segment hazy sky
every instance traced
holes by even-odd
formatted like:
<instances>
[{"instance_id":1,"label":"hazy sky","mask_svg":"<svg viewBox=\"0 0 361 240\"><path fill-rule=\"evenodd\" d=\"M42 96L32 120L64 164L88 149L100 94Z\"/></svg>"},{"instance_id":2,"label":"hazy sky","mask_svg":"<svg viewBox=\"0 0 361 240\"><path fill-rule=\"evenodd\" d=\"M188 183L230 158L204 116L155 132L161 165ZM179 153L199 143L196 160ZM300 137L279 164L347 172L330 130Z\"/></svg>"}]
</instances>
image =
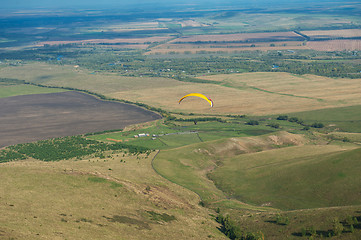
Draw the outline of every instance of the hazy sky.
<instances>
[{"instance_id":1,"label":"hazy sky","mask_svg":"<svg viewBox=\"0 0 361 240\"><path fill-rule=\"evenodd\" d=\"M222 6L234 6L239 8L242 7L261 7L265 5L283 5L289 3L293 3L305 5L312 3L325 2L326 0L320 0L316 1L312 0L0 0L1 8L6 9L18 9L41 8L100 8L117 7L121 8L127 6L140 8L150 6L154 7L158 6L162 7L169 6L197 6L201 5L209 8ZM327 0L329 2L334 2L337 0Z\"/></svg>"}]
</instances>

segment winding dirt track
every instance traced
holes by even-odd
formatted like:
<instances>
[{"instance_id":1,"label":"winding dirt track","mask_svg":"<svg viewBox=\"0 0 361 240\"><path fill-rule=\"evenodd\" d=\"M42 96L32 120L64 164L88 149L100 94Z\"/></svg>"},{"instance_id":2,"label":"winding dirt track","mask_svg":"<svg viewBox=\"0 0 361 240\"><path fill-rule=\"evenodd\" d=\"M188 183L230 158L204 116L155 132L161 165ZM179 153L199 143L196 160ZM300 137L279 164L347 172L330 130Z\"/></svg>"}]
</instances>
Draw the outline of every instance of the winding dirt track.
<instances>
[{"instance_id":1,"label":"winding dirt track","mask_svg":"<svg viewBox=\"0 0 361 240\"><path fill-rule=\"evenodd\" d=\"M93 132L116 129L121 129L128 125L151 121L161 118L158 114L146 110L136 106L116 102L104 101L83 93L72 91L67 92L18 96L5 98L0 99L0 148L6 146L57 137L69 136Z\"/></svg>"}]
</instances>

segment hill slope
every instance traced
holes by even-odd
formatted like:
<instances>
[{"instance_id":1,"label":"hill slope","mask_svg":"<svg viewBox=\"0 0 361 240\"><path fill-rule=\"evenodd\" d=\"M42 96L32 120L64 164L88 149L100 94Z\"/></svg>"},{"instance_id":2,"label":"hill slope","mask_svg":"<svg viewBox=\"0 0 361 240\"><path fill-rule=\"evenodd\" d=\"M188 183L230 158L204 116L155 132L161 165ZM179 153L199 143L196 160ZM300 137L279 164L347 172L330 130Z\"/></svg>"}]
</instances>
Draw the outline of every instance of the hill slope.
<instances>
[{"instance_id":1,"label":"hill slope","mask_svg":"<svg viewBox=\"0 0 361 240\"><path fill-rule=\"evenodd\" d=\"M350 150L346 150L339 146L318 146L306 145L244 155L240 155L224 161L223 166L218 168L208 176L216 183L217 187L221 189L229 195L243 201L259 205L267 205L282 209L293 209L351 205L361 204L360 196L361 188L359 184L361 180L360 174L361 164L361 148Z\"/></svg>"}]
</instances>

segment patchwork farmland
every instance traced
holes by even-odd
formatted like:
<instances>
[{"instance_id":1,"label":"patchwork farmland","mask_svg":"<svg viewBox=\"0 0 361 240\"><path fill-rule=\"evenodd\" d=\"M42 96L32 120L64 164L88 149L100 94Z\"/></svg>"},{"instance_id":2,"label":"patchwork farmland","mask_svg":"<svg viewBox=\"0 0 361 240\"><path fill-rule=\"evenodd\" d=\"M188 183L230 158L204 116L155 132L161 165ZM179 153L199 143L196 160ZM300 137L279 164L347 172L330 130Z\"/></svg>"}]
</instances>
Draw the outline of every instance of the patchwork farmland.
<instances>
[{"instance_id":1,"label":"patchwork farmland","mask_svg":"<svg viewBox=\"0 0 361 240\"><path fill-rule=\"evenodd\" d=\"M223 239L272 240L331 239L358 240L361 236L360 168L361 116L360 3L324 1L295 4L294 0L275 4L270 1L257 8L254 1L235 7L224 1L218 6L199 7L200 1L191 5L177 4L167 7L170 1L152 6L134 3L138 8L130 11L123 9L46 9L2 11L0 20L0 174L3 180L0 189L0 239ZM212 108L204 98L189 97L178 103L188 93L203 93L215 103Z\"/></svg>"}]
</instances>

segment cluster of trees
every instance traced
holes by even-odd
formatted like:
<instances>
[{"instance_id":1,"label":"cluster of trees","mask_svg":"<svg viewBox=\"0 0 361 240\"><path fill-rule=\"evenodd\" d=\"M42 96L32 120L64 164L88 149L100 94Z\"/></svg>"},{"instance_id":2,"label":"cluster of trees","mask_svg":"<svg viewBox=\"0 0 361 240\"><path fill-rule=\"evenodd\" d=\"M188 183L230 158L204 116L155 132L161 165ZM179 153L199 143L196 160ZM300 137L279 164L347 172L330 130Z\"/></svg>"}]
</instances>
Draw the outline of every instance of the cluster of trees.
<instances>
[{"instance_id":1,"label":"cluster of trees","mask_svg":"<svg viewBox=\"0 0 361 240\"><path fill-rule=\"evenodd\" d=\"M304 121L296 117L290 117L290 118L286 115L280 115L275 119L280 120L282 120L286 121L293 122L297 123L303 126L305 130L309 130L310 127L317 128L324 128L324 124L319 122L315 122L310 125L304 123Z\"/></svg>"},{"instance_id":2,"label":"cluster of trees","mask_svg":"<svg viewBox=\"0 0 361 240\"><path fill-rule=\"evenodd\" d=\"M337 237L341 236L344 233L353 233L355 230L355 228L361 229L361 225L360 223L361 217L356 217L348 216L345 220L341 221L340 222L338 218L333 219L332 222L332 228L328 230L318 230L313 226L308 227L306 228L302 228L300 233L296 233L296 235L299 235L303 237L309 236L310 238L308 239L313 239L317 237L323 237L332 238L336 236Z\"/></svg>"},{"instance_id":3,"label":"cluster of trees","mask_svg":"<svg viewBox=\"0 0 361 240\"><path fill-rule=\"evenodd\" d=\"M13 150L9 149L2 149L4 150L0 150L0 163L13 161L18 160L22 160L26 158L24 155Z\"/></svg>"},{"instance_id":4,"label":"cluster of trees","mask_svg":"<svg viewBox=\"0 0 361 240\"><path fill-rule=\"evenodd\" d=\"M3 85L12 85L25 84L25 81L23 80L16 79L4 78L0 78L0 86Z\"/></svg>"},{"instance_id":5,"label":"cluster of trees","mask_svg":"<svg viewBox=\"0 0 361 240\"><path fill-rule=\"evenodd\" d=\"M48 140L44 140L32 143L20 144L8 147L8 150L3 150L0 152L0 156L4 155L6 157L10 153L15 156L19 156L18 158L12 159L9 157L3 159L8 159L8 161L20 159L24 159L29 157L44 161L54 161L66 159L77 158L81 158L88 155L103 153L104 151L113 150L113 151L120 150L127 151L131 154L136 154L145 153L149 154L151 150L148 148L140 146L136 146L119 143L110 144L101 142L94 140L87 139L81 136L70 136L72 137L57 138Z\"/></svg>"},{"instance_id":6,"label":"cluster of trees","mask_svg":"<svg viewBox=\"0 0 361 240\"><path fill-rule=\"evenodd\" d=\"M169 119L182 122L204 122L211 121L224 122L226 121L222 119L217 117L207 117L191 118L183 119L185 118L178 118L172 117Z\"/></svg>"},{"instance_id":7,"label":"cluster of trees","mask_svg":"<svg viewBox=\"0 0 361 240\"><path fill-rule=\"evenodd\" d=\"M94 47L84 46L78 46L66 45L62 46L41 48L33 50L27 50L3 53L0 60L5 59L38 60L56 64L72 64L95 70L114 71L124 75L130 76L173 77L182 81L196 81L198 80L186 78L200 74L211 73L251 72L268 71L281 71L299 74L313 74L331 77L361 78L360 66L355 62L349 61L345 62L341 59L348 60L359 57L340 52L334 52L341 58L336 61L326 54L323 58L330 60L324 61L308 61L319 56L314 52L298 54L281 54L274 51L267 53L257 51L255 52L240 52L235 55L213 54L196 55L191 57L183 56L170 56L166 58L160 57L149 57L142 55L143 50L115 49L109 49L94 45ZM278 66L278 69L273 68L274 64ZM61 60L57 56L62 56ZM296 61L302 59L306 61Z\"/></svg>"},{"instance_id":8,"label":"cluster of trees","mask_svg":"<svg viewBox=\"0 0 361 240\"><path fill-rule=\"evenodd\" d=\"M251 126L258 125L259 125L259 122L256 120L250 120L245 123L248 125L253 125Z\"/></svg>"},{"instance_id":9,"label":"cluster of trees","mask_svg":"<svg viewBox=\"0 0 361 240\"><path fill-rule=\"evenodd\" d=\"M333 62L322 63L320 62L300 62L288 61L287 64L281 64L279 70L296 74L311 74L324 76L331 77L337 77L358 78L361 76L359 67L353 64L349 64Z\"/></svg>"},{"instance_id":10,"label":"cluster of trees","mask_svg":"<svg viewBox=\"0 0 361 240\"><path fill-rule=\"evenodd\" d=\"M246 233L240 229L240 228L235 222L231 220L229 216L224 216L220 214L218 214L217 218L216 216L216 221L221 224L220 230L229 238L232 240L264 240L264 236L262 232L253 233L249 232Z\"/></svg>"}]
</instances>

